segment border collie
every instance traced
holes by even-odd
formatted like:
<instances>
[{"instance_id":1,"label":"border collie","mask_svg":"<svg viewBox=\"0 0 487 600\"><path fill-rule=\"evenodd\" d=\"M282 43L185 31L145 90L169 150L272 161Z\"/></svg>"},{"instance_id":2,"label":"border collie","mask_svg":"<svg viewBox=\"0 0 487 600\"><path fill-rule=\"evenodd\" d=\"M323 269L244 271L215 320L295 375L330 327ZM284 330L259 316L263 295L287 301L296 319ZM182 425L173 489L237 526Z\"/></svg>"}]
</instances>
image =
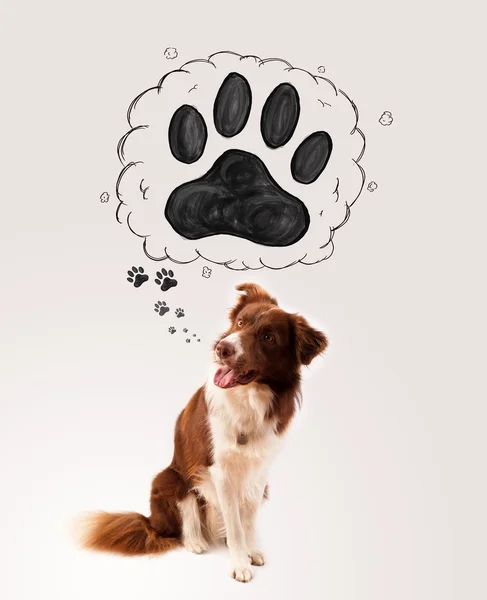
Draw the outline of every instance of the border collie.
<instances>
[{"instance_id":1,"label":"border collie","mask_svg":"<svg viewBox=\"0 0 487 600\"><path fill-rule=\"evenodd\" d=\"M256 542L255 525L257 512L267 494L267 480L269 464L274 456L300 402L300 367L308 364L327 348L327 339L323 333L312 328L302 316L286 312L279 307L277 301L258 285L247 283L236 286L242 294L229 314L230 326L213 346L213 362L207 382L195 393L177 419L174 440L174 454L171 464L153 479L150 501L150 518L136 513L94 513L86 524L84 547L91 549L133 555L161 553L182 546L195 553L204 552L212 545L226 540L230 555L230 573L237 581L248 582L252 577L251 565L264 565L264 557Z\"/></svg>"}]
</instances>

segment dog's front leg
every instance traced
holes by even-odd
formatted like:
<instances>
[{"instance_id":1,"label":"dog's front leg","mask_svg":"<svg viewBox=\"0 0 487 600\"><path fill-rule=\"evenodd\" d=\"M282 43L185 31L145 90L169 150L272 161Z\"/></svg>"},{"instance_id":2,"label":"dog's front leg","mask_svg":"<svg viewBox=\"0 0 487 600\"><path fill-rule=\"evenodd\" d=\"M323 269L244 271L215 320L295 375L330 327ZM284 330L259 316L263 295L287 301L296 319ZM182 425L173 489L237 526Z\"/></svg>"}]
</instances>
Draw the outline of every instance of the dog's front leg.
<instances>
[{"instance_id":1,"label":"dog's front leg","mask_svg":"<svg viewBox=\"0 0 487 600\"><path fill-rule=\"evenodd\" d=\"M240 513L238 489L235 484L229 477L224 468L221 467L211 466L211 474L216 490L226 530L227 545L230 552L230 574L237 580L243 582L249 582L252 578L251 561L247 545L245 533L241 519Z\"/></svg>"},{"instance_id":2,"label":"dog's front leg","mask_svg":"<svg viewBox=\"0 0 487 600\"><path fill-rule=\"evenodd\" d=\"M241 518L245 534L246 542L252 565L259 566L264 565L264 555L260 549L259 551L256 536L256 523L258 511L262 503L250 503L243 506L241 510Z\"/></svg>"}]
</instances>

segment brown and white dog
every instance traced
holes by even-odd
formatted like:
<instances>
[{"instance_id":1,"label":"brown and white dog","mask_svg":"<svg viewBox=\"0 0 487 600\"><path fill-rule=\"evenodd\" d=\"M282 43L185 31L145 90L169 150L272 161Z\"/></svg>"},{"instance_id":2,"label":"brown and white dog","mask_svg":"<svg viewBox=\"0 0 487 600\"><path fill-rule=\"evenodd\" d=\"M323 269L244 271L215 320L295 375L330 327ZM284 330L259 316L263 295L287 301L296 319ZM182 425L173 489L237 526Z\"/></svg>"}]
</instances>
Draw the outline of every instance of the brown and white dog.
<instances>
[{"instance_id":1,"label":"brown and white dog","mask_svg":"<svg viewBox=\"0 0 487 600\"><path fill-rule=\"evenodd\" d=\"M214 359L208 381L193 396L178 418L175 429L174 454L171 464L155 477L152 486L149 518L137 513L95 513L89 520L83 545L88 548L130 555L159 553L182 546L198 554L225 538L230 552L230 574L239 581L246 582L252 578L251 565L264 565L264 558L256 543L255 526L257 512L267 494L267 478L269 465L300 401L300 367L308 364L326 348L327 340L324 334L312 328L302 316L288 313L278 307L277 301L258 285L247 283L236 286L242 293L229 315L230 327L214 345Z\"/></svg>"}]
</instances>

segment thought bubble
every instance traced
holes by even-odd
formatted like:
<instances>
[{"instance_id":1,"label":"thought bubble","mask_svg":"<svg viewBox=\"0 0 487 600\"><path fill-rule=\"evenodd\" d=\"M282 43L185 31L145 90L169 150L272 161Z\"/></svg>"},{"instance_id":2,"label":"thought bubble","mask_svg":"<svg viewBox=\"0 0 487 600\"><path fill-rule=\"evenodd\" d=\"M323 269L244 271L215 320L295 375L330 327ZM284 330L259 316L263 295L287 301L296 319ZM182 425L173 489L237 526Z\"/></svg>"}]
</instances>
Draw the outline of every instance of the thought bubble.
<instances>
[{"instance_id":1,"label":"thought bubble","mask_svg":"<svg viewBox=\"0 0 487 600\"><path fill-rule=\"evenodd\" d=\"M263 59L220 51L208 59L191 61L165 75L158 84L139 95L132 103L128 112L130 130L119 142L119 157L123 165L117 184L119 222L126 222L133 233L142 238L145 255L154 260L170 259L179 263L189 263L199 258L234 269L283 268L297 263L314 264L328 258L333 252L335 231L348 221L351 207L363 190L365 175L359 163L365 148L365 139L358 126L358 110L348 96L328 79L294 67L281 59Z\"/></svg>"},{"instance_id":2,"label":"thought bubble","mask_svg":"<svg viewBox=\"0 0 487 600\"><path fill-rule=\"evenodd\" d=\"M166 47L164 54L166 59L172 59L170 60L177 58L178 54L177 49L172 47L168 47L167 49Z\"/></svg>"},{"instance_id":3,"label":"thought bubble","mask_svg":"<svg viewBox=\"0 0 487 600\"><path fill-rule=\"evenodd\" d=\"M380 124L384 126L389 126L391 125L393 121L393 117L391 112L389 111L384 111L379 120Z\"/></svg>"}]
</instances>

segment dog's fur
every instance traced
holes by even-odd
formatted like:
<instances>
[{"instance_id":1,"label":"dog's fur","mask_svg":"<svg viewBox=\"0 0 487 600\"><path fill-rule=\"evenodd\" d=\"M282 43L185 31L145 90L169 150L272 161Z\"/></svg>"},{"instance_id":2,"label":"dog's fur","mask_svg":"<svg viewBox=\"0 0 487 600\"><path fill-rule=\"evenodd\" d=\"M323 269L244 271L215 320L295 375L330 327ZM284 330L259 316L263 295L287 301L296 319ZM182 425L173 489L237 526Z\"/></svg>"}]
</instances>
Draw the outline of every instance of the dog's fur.
<instances>
[{"instance_id":1,"label":"dog's fur","mask_svg":"<svg viewBox=\"0 0 487 600\"><path fill-rule=\"evenodd\" d=\"M171 464L155 477L152 486L149 517L134 513L95 513L89 524L84 542L84 547L130 555L160 553L182 545L196 553L204 552L213 543L226 539L231 559L231 575L239 581L249 581L252 577L251 565L263 565L264 559L255 539L255 520L258 509L267 494L267 475L269 463L274 455L300 401L300 367L308 364L327 347L327 340L324 334L312 328L303 317L283 311L269 294L256 284L246 283L236 287L243 293L229 315L230 327L214 345L214 360L208 381L196 392L178 418L175 429L174 454Z\"/></svg>"}]
</instances>

